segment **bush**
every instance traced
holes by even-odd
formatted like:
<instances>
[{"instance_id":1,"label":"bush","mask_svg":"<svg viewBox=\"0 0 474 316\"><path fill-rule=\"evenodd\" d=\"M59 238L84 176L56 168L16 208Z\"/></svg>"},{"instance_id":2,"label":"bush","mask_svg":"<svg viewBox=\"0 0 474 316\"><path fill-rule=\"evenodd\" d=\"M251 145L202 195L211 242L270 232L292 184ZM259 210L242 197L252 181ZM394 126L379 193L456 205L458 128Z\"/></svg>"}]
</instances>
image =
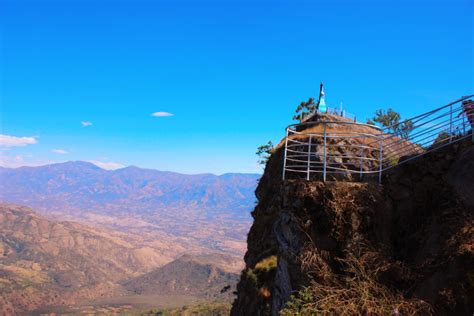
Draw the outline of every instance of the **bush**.
<instances>
[{"instance_id":1,"label":"bush","mask_svg":"<svg viewBox=\"0 0 474 316\"><path fill-rule=\"evenodd\" d=\"M277 261L277 256L273 255L263 259L257 263L253 269L249 268L245 272L246 277L256 286L260 286L266 282L268 278L270 273L276 269L278 260Z\"/></svg>"},{"instance_id":2,"label":"bush","mask_svg":"<svg viewBox=\"0 0 474 316\"><path fill-rule=\"evenodd\" d=\"M377 282L378 273L384 268L384 262L380 262L376 252L365 251L363 255L347 252L345 258L337 259L343 268L343 273L336 274L329 270L314 266L313 271L314 278L309 286L292 295L286 306L282 311L282 315L391 315L399 313L403 315L417 315L432 314L432 309L430 305L422 300L412 299L405 299L401 293L393 291ZM319 260L306 260L306 262L313 262L319 265ZM325 275L319 275L323 270Z\"/></svg>"},{"instance_id":3,"label":"bush","mask_svg":"<svg viewBox=\"0 0 474 316\"><path fill-rule=\"evenodd\" d=\"M245 274L247 278L248 279L255 285L259 284L258 283L258 278L254 271L252 271L254 270L249 268L249 269L246 270Z\"/></svg>"},{"instance_id":4,"label":"bush","mask_svg":"<svg viewBox=\"0 0 474 316\"><path fill-rule=\"evenodd\" d=\"M277 256L273 255L263 259L255 265L255 270L263 271L264 272L268 272L274 269L276 269L277 265Z\"/></svg>"}]
</instances>

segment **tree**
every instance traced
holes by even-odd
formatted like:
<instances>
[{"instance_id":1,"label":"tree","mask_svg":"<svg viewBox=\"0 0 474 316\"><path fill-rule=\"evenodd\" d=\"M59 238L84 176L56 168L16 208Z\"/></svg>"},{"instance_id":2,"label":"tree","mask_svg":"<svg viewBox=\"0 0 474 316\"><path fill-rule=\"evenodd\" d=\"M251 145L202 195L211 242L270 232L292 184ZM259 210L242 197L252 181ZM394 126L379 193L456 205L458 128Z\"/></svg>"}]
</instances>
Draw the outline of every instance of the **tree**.
<instances>
[{"instance_id":1,"label":"tree","mask_svg":"<svg viewBox=\"0 0 474 316\"><path fill-rule=\"evenodd\" d=\"M378 123L383 127L387 128L388 130L405 139L408 139L410 134L414 127L414 124L410 119L400 123L401 117L399 113L390 108L386 111L380 109L375 112L375 115L372 120L368 120L367 122L374 122Z\"/></svg>"},{"instance_id":2,"label":"tree","mask_svg":"<svg viewBox=\"0 0 474 316\"><path fill-rule=\"evenodd\" d=\"M396 126L395 127L396 132L403 138L406 139L408 139L410 134L414 127L413 123L411 120L407 120L401 123Z\"/></svg>"},{"instance_id":3,"label":"tree","mask_svg":"<svg viewBox=\"0 0 474 316\"><path fill-rule=\"evenodd\" d=\"M448 141L452 136L453 135L446 131L441 131L438 135L436 139L434 140L433 145L434 146L439 145L443 143Z\"/></svg>"},{"instance_id":4,"label":"tree","mask_svg":"<svg viewBox=\"0 0 474 316\"><path fill-rule=\"evenodd\" d=\"M375 125L375 122L370 119L367 119L366 122L366 124L371 125Z\"/></svg>"},{"instance_id":5,"label":"tree","mask_svg":"<svg viewBox=\"0 0 474 316\"><path fill-rule=\"evenodd\" d=\"M295 114L293 117L294 120L300 120L300 121L307 115L312 112L314 112L318 104L314 102L314 98L310 97L307 101L302 101L298 106L296 109Z\"/></svg>"},{"instance_id":6,"label":"tree","mask_svg":"<svg viewBox=\"0 0 474 316\"><path fill-rule=\"evenodd\" d=\"M398 124L398 123L400 119L400 114L393 110L394 109L389 108L386 112L382 109L376 110L375 115L372 120L377 123L378 123L383 127L389 128L391 129L393 125Z\"/></svg>"},{"instance_id":7,"label":"tree","mask_svg":"<svg viewBox=\"0 0 474 316\"><path fill-rule=\"evenodd\" d=\"M265 165L270 157L274 147L272 142L271 141L267 141L269 142L265 145L259 146L257 149L256 155L259 157L258 163L262 165Z\"/></svg>"}]
</instances>

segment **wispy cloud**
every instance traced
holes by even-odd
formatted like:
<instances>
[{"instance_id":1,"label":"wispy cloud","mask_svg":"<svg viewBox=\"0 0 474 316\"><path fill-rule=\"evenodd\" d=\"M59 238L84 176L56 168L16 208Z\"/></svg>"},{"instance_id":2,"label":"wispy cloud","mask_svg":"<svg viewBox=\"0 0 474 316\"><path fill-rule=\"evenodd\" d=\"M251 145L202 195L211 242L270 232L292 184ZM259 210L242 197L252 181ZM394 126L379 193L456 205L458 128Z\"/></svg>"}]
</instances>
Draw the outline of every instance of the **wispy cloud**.
<instances>
[{"instance_id":1,"label":"wispy cloud","mask_svg":"<svg viewBox=\"0 0 474 316\"><path fill-rule=\"evenodd\" d=\"M68 154L68 151L67 151L63 149L54 149L50 151L54 152L53 153L64 155L64 154Z\"/></svg>"},{"instance_id":2,"label":"wispy cloud","mask_svg":"<svg viewBox=\"0 0 474 316\"><path fill-rule=\"evenodd\" d=\"M81 121L82 126L85 127L92 126L93 125L92 122L86 121Z\"/></svg>"},{"instance_id":3,"label":"wispy cloud","mask_svg":"<svg viewBox=\"0 0 474 316\"><path fill-rule=\"evenodd\" d=\"M36 144L37 142L36 137L19 137L1 134L0 135L0 146L3 147L20 147L32 144Z\"/></svg>"},{"instance_id":4,"label":"wispy cloud","mask_svg":"<svg viewBox=\"0 0 474 316\"><path fill-rule=\"evenodd\" d=\"M165 117L174 116L174 114L173 113L165 112L155 112L151 114L152 116L157 117Z\"/></svg>"},{"instance_id":5,"label":"wispy cloud","mask_svg":"<svg viewBox=\"0 0 474 316\"><path fill-rule=\"evenodd\" d=\"M90 162L101 168L109 170L113 170L118 169L125 167L123 164L115 162L106 162L94 160L92 160L88 162Z\"/></svg>"}]
</instances>

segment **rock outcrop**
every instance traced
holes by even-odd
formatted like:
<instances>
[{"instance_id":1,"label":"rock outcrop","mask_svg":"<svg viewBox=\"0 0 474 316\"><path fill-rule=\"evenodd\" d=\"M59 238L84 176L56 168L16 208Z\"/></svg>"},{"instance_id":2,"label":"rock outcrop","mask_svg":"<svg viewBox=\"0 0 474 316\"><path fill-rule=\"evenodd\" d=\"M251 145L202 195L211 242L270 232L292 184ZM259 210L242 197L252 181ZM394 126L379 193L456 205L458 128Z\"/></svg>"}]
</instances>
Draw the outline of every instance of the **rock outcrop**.
<instances>
[{"instance_id":1,"label":"rock outcrop","mask_svg":"<svg viewBox=\"0 0 474 316\"><path fill-rule=\"evenodd\" d=\"M397 167L383 177L383 184L334 181L281 180L282 150L278 148L270 159L256 191L258 204L252 213L254 222L248 235L248 250L245 256L246 268L242 273L231 315L272 315L314 311L356 314L430 314L471 315L474 311L474 211L473 205L474 177L474 146L468 141L446 147ZM277 261L272 267L261 268L271 257Z\"/></svg>"}]
</instances>

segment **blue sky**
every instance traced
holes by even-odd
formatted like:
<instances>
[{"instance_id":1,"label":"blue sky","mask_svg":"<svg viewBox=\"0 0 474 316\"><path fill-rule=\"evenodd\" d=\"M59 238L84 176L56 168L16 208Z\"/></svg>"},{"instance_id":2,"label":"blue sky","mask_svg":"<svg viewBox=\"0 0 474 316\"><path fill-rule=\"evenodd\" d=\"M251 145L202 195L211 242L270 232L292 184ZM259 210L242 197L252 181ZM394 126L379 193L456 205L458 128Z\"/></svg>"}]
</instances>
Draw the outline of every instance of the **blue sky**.
<instances>
[{"instance_id":1,"label":"blue sky","mask_svg":"<svg viewBox=\"0 0 474 316\"><path fill-rule=\"evenodd\" d=\"M0 0L1 46L1 164L5 166L34 165L71 160L87 160L111 168L129 165L188 173L260 172L255 153L256 147L270 140L277 143L284 135L284 129L291 121L294 109L299 102L317 94L319 82L324 79L328 105L337 107L342 101L346 110L363 119L370 117L377 108L393 107L406 118L474 92L474 24L472 0L430 1L129 1L40 1ZM154 112L169 112L174 116L155 117Z\"/></svg>"}]
</instances>

